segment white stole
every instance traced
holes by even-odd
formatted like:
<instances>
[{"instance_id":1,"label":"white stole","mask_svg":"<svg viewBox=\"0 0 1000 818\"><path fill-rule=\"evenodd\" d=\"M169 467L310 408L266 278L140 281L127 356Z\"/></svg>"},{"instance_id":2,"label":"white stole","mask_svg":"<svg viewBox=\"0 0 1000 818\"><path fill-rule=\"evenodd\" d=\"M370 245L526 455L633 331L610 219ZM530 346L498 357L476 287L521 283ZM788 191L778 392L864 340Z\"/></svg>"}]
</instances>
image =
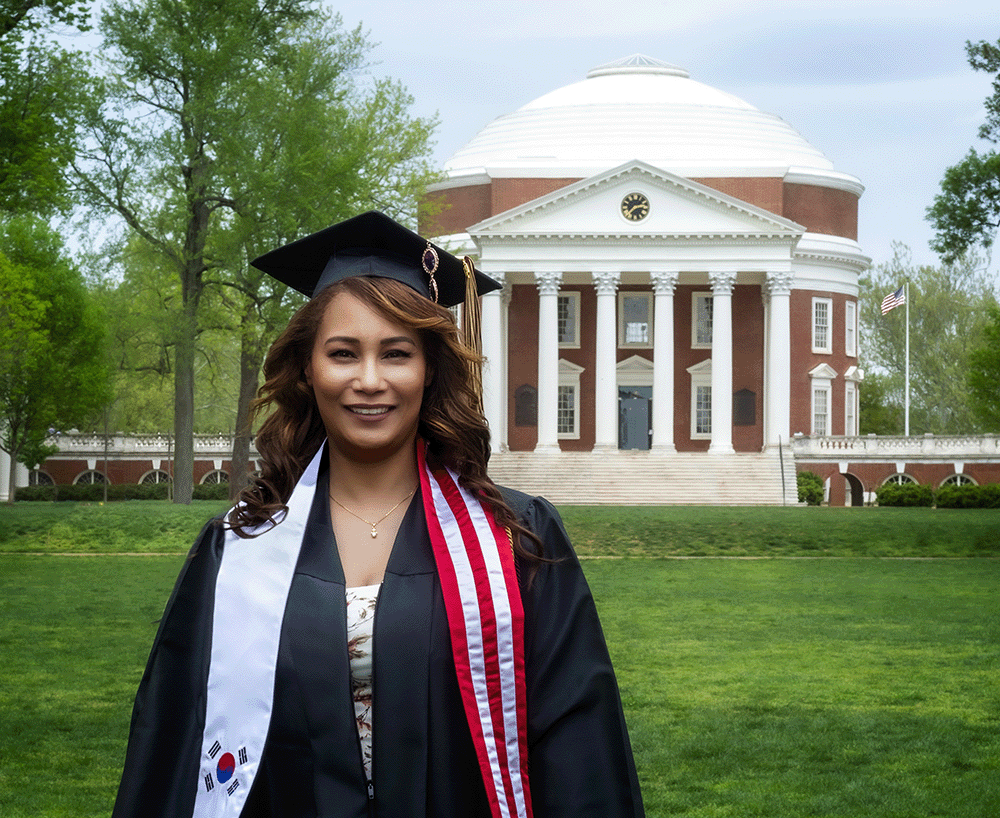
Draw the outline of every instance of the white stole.
<instances>
[{"instance_id":1,"label":"white stole","mask_svg":"<svg viewBox=\"0 0 1000 818\"><path fill-rule=\"evenodd\" d=\"M216 584L210 663L206 695L206 711L198 785L193 818L220 818L240 815L261 760L271 716L277 655L284 612L314 494L318 471L327 447L321 446L295 486L280 524L271 527L252 539L239 538L231 529L226 532L225 546Z\"/></svg>"}]
</instances>

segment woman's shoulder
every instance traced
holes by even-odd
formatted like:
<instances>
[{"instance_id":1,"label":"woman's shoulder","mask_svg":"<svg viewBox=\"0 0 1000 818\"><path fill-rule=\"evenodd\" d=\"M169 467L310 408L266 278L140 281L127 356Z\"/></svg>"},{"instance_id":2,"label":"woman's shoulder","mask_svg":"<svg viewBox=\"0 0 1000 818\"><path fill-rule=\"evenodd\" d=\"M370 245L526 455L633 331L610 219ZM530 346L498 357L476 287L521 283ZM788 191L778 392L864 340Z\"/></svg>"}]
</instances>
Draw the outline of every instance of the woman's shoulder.
<instances>
[{"instance_id":1,"label":"woman's shoulder","mask_svg":"<svg viewBox=\"0 0 1000 818\"><path fill-rule=\"evenodd\" d=\"M506 503L519 519L530 522L532 518L540 514L559 519L558 511L544 497L532 495L506 486L496 485Z\"/></svg>"}]
</instances>

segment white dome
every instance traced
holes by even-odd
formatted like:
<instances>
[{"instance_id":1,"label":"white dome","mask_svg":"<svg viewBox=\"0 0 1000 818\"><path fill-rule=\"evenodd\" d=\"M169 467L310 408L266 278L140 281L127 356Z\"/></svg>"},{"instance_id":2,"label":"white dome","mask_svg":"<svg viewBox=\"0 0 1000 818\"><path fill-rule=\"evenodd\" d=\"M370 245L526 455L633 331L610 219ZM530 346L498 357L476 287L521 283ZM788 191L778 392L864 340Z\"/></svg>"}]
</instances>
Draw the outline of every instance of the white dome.
<instances>
[{"instance_id":1,"label":"white dome","mask_svg":"<svg viewBox=\"0 0 1000 818\"><path fill-rule=\"evenodd\" d=\"M452 179L485 172L495 177L582 177L638 159L685 177L731 177L784 175L791 167L798 175L849 178L834 171L832 163L780 117L761 111L737 97L689 78L687 70L640 55L636 55L592 69L585 80L557 89L490 123L445 163L444 169Z\"/></svg>"}]
</instances>

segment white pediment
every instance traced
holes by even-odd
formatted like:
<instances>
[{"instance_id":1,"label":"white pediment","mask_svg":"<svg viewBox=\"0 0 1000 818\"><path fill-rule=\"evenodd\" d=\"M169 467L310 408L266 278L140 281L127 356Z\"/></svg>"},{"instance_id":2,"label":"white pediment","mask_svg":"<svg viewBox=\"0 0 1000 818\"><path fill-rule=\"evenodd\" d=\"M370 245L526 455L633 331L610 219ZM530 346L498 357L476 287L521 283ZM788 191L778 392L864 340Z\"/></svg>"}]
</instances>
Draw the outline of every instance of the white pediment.
<instances>
[{"instance_id":1,"label":"white pediment","mask_svg":"<svg viewBox=\"0 0 1000 818\"><path fill-rule=\"evenodd\" d=\"M676 238L769 237L789 241L801 236L805 228L786 219L710 188L675 175L635 159L619 167L567 186L473 225L467 232L478 241L490 243L507 238L530 237L591 237L625 239L652 237L663 239ZM622 199L634 193L642 194L649 202L648 214L640 220L630 221L622 215Z\"/></svg>"},{"instance_id":2,"label":"white pediment","mask_svg":"<svg viewBox=\"0 0 1000 818\"><path fill-rule=\"evenodd\" d=\"M638 355L633 355L616 364L616 370L619 374L624 373L635 374L639 373L646 374L651 374L654 369L654 364L648 359Z\"/></svg>"},{"instance_id":3,"label":"white pediment","mask_svg":"<svg viewBox=\"0 0 1000 818\"><path fill-rule=\"evenodd\" d=\"M702 361L687 368L687 372L692 375L710 375L712 370L712 360L710 358Z\"/></svg>"},{"instance_id":4,"label":"white pediment","mask_svg":"<svg viewBox=\"0 0 1000 818\"><path fill-rule=\"evenodd\" d=\"M837 377L837 371L825 363L823 363L818 365L808 372L808 374L811 378L818 379L833 379Z\"/></svg>"}]
</instances>

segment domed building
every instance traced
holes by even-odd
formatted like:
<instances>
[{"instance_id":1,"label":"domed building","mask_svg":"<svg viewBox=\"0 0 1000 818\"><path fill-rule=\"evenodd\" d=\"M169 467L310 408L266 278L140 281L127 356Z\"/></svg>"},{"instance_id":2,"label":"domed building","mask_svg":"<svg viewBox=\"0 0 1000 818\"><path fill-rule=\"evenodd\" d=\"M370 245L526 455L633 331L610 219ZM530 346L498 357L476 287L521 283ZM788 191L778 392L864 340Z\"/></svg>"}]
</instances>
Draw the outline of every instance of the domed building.
<instances>
[{"instance_id":1,"label":"domed building","mask_svg":"<svg viewBox=\"0 0 1000 818\"><path fill-rule=\"evenodd\" d=\"M475 256L481 269L506 285L503 291L483 299L484 398L496 452L549 454L597 451L602 457L628 449L675 455L720 454L723 473L748 460L738 455L771 455L792 435L855 435L858 422L858 276L871 263L856 242L860 180L842 172L781 118L693 79L684 68L638 55L591 69L585 80L557 89L490 123L444 164L446 179L431 189L434 214L420 228L454 251ZM672 459L656 458L660 475Z\"/></svg>"}]
</instances>

